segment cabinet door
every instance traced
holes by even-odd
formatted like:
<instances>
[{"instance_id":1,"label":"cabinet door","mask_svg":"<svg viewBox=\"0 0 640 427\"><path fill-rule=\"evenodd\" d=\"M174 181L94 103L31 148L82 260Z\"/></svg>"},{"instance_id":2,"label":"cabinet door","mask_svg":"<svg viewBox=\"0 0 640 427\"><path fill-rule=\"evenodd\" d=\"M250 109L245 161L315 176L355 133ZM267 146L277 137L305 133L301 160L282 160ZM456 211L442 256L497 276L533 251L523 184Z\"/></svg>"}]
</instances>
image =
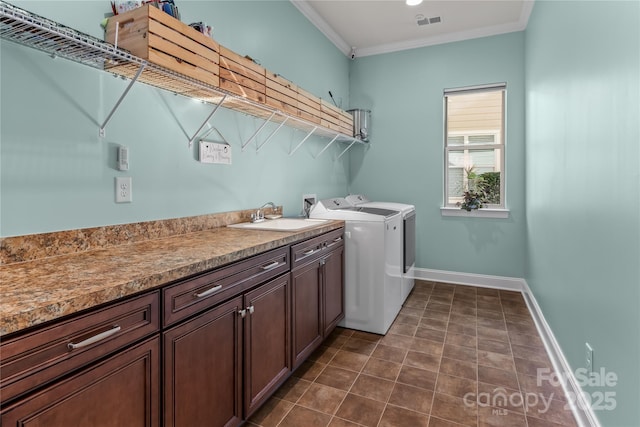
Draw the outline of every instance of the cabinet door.
<instances>
[{"instance_id":1,"label":"cabinet door","mask_svg":"<svg viewBox=\"0 0 640 427\"><path fill-rule=\"evenodd\" d=\"M185 427L200 426L218 427L239 425L242 421L241 406L242 342L243 324L239 312L242 308L242 297L238 297L204 313L193 319L164 333L164 399L165 426Z\"/></svg>"},{"instance_id":2,"label":"cabinet door","mask_svg":"<svg viewBox=\"0 0 640 427\"><path fill-rule=\"evenodd\" d=\"M317 260L296 269L292 273L292 328L293 368L298 367L319 345L323 339L322 304L321 261Z\"/></svg>"},{"instance_id":3,"label":"cabinet door","mask_svg":"<svg viewBox=\"0 0 640 427\"><path fill-rule=\"evenodd\" d=\"M67 379L53 383L39 392L3 409L1 424L5 426L77 426L110 427L132 426L143 427L159 427L160 409L159 386L160 370L159 337L156 337L115 355L96 365L85 369Z\"/></svg>"},{"instance_id":4,"label":"cabinet door","mask_svg":"<svg viewBox=\"0 0 640 427\"><path fill-rule=\"evenodd\" d=\"M324 337L328 336L335 327L344 317L344 245L341 244L330 251L324 256L325 264L323 270L323 280L324 284L323 293L324 321Z\"/></svg>"},{"instance_id":5,"label":"cabinet door","mask_svg":"<svg viewBox=\"0 0 640 427\"><path fill-rule=\"evenodd\" d=\"M288 376L291 371L290 326L290 285L288 273L261 286L245 295L245 305L247 309L245 321L245 418L249 417L275 390Z\"/></svg>"}]
</instances>

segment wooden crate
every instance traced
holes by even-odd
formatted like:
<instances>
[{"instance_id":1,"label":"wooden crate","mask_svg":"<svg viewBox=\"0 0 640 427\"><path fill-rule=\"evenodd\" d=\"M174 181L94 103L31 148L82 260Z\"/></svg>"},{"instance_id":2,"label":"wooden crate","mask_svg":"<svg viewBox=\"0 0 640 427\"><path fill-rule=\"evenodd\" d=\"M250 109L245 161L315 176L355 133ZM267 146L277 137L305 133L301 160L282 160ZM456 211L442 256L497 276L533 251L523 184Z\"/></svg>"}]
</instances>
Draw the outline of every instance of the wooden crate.
<instances>
[{"instance_id":1,"label":"wooden crate","mask_svg":"<svg viewBox=\"0 0 640 427\"><path fill-rule=\"evenodd\" d=\"M134 55L155 64L197 80L215 86L219 86L219 44L203 34L151 5L146 5L131 11L111 17L108 22L105 40L110 43L116 44L116 27L118 34L117 46L130 52Z\"/></svg>"},{"instance_id":2,"label":"wooden crate","mask_svg":"<svg viewBox=\"0 0 640 427\"><path fill-rule=\"evenodd\" d=\"M276 73L268 72L266 74L266 104L281 111L293 116L298 116L298 86L282 77Z\"/></svg>"},{"instance_id":3,"label":"wooden crate","mask_svg":"<svg viewBox=\"0 0 640 427\"><path fill-rule=\"evenodd\" d=\"M325 127L348 135L353 136L353 119L351 115L325 100L321 100L321 125Z\"/></svg>"},{"instance_id":4,"label":"wooden crate","mask_svg":"<svg viewBox=\"0 0 640 427\"><path fill-rule=\"evenodd\" d=\"M137 81L144 83L166 90L205 101L210 102L219 102L223 95L222 93L217 91L217 87L211 86L211 89L205 89L200 85L189 79L177 79L163 71L153 70L147 67L139 77ZM106 71L129 78L134 78L138 71L140 66L134 63L127 63L127 64L111 67Z\"/></svg>"},{"instance_id":5,"label":"wooden crate","mask_svg":"<svg viewBox=\"0 0 640 427\"><path fill-rule=\"evenodd\" d=\"M251 60L240 55L220 45L220 87L230 92L254 101L264 103L265 101L265 69Z\"/></svg>"},{"instance_id":6,"label":"wooden crate","mask_svg":"<svg viewBox=\"0 0 640 427\"><path fill-rule=\"evenodd\" d=\"M353 122L353 118L352 114L342 110L341 109L339 117L340 122L339 125L341 129L341 132L345 134L350 136L354 136Z\"/></svg>"},{"instance_id":7,"label":"wooden crate","mask_svg":"<svg viewBox=\"0 0 640 427\"><path fill-rule=\"evenodd\" d=\"M298 86L297 95L298 104L297 105L299 112L298 114L300 118L315 124L321 124L321 100Z\"/></svg>"},{"instance_id":8,"label":"wooden crate","mask_svg":"<svg viewBox=\"0 0 640 427\"><path fill-rule=\"evenodd\" d=\"M223 104L224 107L239 111L252 116L264 119L268 119L271 115L271 111L265 108L261 108L259 103L257 104L248 103L244 101L237 98L227 98Z\"/></svg>"}]
</instances>

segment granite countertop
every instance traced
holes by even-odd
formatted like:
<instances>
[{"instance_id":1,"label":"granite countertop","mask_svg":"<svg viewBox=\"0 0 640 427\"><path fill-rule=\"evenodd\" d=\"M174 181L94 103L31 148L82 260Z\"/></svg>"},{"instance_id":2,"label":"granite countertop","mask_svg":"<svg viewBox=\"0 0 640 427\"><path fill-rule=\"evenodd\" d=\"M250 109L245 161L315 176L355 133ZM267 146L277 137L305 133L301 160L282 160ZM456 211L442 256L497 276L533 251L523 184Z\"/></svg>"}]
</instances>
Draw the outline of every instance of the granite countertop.
<instances>
[{"instance_id":1,"label":"granite countertop","mask_svg":"<svg viewBox=\"0 0 640 427\"><path fill-rule=\"evenodd\" d=\"M161 238L66 254L13 263L0 266L0 337L139 292L156 288L167 283L285 245L312 237L342 227L345 222L337 220L295 232L246 230L234 228L220 227Z\"/></svg>"}]
</instances>

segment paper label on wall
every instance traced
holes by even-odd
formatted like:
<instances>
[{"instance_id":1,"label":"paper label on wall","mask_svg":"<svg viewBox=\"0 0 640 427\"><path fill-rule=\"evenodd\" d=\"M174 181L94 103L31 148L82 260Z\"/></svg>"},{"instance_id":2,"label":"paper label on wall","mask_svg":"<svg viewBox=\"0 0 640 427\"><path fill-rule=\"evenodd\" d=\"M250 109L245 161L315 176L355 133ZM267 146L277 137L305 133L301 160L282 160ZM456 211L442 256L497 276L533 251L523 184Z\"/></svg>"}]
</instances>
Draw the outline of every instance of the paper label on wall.
<instances>
[{"instance_id":1,"label":"paper label on wall","mask_svg":"<svg viewBox=\"0 0 640 427\"><path fill-rule=\"evenodd\" d=\"M201 163L231 164L232 160L231 146L229 144L200 141L200 147L199 158Z\"/></svg>"}]
</instances>

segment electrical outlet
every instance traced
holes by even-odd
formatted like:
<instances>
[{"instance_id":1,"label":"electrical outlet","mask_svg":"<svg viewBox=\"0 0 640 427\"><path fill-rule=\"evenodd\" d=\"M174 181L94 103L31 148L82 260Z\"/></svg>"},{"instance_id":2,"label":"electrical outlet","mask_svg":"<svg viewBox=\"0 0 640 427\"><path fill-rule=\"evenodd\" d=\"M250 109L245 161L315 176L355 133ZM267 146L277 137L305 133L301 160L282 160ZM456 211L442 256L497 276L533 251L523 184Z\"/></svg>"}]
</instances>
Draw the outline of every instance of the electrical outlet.
<instances>
[{"instance_id":1,"label":"electrical outlet","mask_svg":"<svg viewBox=\"0 0 640 427\"><path fill-rule=\"evenodd\" d=\"M115 199L116 203L127 203L132 202L132 177L115 177Z\"/></svg>"},{"instance_id":2,"label":"electrical outlet","mask_svg":"<svg viewBox=\"0 0 640 427\"><path fill-rule=\"evenodd\" d=\"M591 347L589 343L585 343L585 364L589 374L593 372L593 348Z\"/></svg>"},{"instance_id":3,"label":"electrical outlet","mask_svg":"<svg viewBox=\"0 0 640 427\"><path fill-rule=\"evenodd\" d=\"M309 210L313 204L315 204L317 200L317 195L315 194L304 194L302 197L302 212L307 215L308 215Z\"/></svg>"}]
</instances>

